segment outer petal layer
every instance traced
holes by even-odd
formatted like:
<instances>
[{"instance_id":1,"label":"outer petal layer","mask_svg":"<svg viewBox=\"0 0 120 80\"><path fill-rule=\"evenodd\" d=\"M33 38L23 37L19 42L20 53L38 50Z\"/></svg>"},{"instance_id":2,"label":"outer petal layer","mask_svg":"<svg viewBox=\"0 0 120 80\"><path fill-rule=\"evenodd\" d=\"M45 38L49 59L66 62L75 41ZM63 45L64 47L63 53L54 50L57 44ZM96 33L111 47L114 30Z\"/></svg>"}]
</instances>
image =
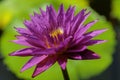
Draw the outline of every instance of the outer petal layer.
<instances>
[{"instance_id":1,"label":"outer petal layer","mask_svg":"<svg viewBox=\"0 0 120 80\"><path fill-rule=\"evenodd\" d=\"M66 67L67 61L67 57L66 56L62 56L58 58L58 62L62 69L64 70Z\"/></svg>"},{"instance_id":2,"label":"outer petal layer","mask_svg":"<svg viewBox=\"0 0 120 80\"><path fill-rule=\"evenodd\" d=\"M45 59L46 57L47 59L47 55L43 55L39 56L35 56L32 58L22 67L21 72L22 72L27 69L30 68L35 65L39 63Z\"/></svg>"},{"instance_id":3,"label":"outer petal layer","mask_svg":"<svg viewBox=\"0 0 120 80\"><path fill-rule=\"evenodd\" d=\"M74 53L69 55L69 58L74 60L78 59L79 60L86 60L95 59L99 59L100 57L94 52L90 50L87 49L81 52Z\"/></svg>"},{"instance_id":4,"label":"outer petal layer","mask_svg":"<svg viewBox=\"0 0 120 80\"><path fill-rule=\"evenodd\" d=\"M33 77L37 76L38 75L46 70L52 66L56 61L56 57L55 56L53 57L49 57L45 59L45 60L41 62L37 65L35 70L32 76Z\"/></svg>"}]
</instances>

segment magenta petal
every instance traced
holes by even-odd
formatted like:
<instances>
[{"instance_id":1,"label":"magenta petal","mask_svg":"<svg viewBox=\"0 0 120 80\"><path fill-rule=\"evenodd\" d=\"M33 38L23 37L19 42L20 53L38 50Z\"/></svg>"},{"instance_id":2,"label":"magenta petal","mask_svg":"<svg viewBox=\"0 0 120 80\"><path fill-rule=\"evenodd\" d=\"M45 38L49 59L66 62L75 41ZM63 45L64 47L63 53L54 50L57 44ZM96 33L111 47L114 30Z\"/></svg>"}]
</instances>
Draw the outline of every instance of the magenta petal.
<instances>
[{"instance_id":1,"label":"magenta petal","mask_svg":"<svg viewBox=\"0 0 120 80\"><path fill-rule=\"evenodd\" d=\"M99 55L98 55L94 52L90 50L87 49L85 50L84 51L79 53L81 56L83 61L84 60L95 59L99 59L100 58Z\"/></svg>"},{"instance_id":2,"label":"magenta petal","mask_svg":"<svg viewBox=\"0 0 120 80\"><path fill-rule=\"evenodd\" d=\"M106 42L106 40L91 40L86 43L84 44L88 46L96 44L100 44Z\"/></svg>"},{"instance_id":3,"label":"magenta petal","mask_svg":"<svg viewBox=\"0 0 120 80\"><path fill-rule=\"evenodd\" d=\"M44 60L47 56L48 55L43 55L39 56L35 56L33 57L22 67L21 72L23 72L23 71L28 69L37 64Z\"/></svg>"},{"instance_id":4,"label":"magenta petal","mask_svg":"<svg viewBox=\"0 0 120 80\"><path fill-rule=\"evenodd\" d=\"M35 70L32 76L33 77L34 77L38 75L46 70L52 66L56 61L56 57L48 57L48 58L41 62L37 65Z\"/></svg>"},{"instance_id":5,"label":"magenta petal","mask_svg":"<svg viewBox=\"0 0 120 80\"><path fill-rule=\"evenodd\" d=\"M62 56L58 58L58 62L60 66L63 70L66 68L67 61L67 57L63 56Z\"/></svg>"},{"instance_id":6,"label":"magenta petal","mask_svg":"<svg viewBox=\"0 0 120 80\"><path fill-rule=\"evenodd\" d=\"M24 48L26 49L22 49L14 52L8 55L13 56L24 56L22 57L27 56L31 56L35 53L32 52L36 49L34 48Z\"/></svg>"}]
</instances>

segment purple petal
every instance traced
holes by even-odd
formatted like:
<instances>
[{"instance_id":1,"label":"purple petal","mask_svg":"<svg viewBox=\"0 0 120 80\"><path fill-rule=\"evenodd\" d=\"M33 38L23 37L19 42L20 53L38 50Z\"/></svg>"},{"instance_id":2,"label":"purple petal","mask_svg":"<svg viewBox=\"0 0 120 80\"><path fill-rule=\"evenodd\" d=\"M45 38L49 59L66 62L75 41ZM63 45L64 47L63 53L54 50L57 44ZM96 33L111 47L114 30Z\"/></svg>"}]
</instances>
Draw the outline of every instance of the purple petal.
<instances>
[{"instance_id":1,"label":"purple petal","mask_svg":"<svg viewBox=\"0 0 120 80\"><path fill-rule=\"evenodd\" d=\"M99 59L100 58L99 55L98 55L94 52L90 50L87 49L85 50L84 51L79 53L81 56L83 61L84 60L95 59Z\"/></svg>"},{"instance_id":2,"label":"purple petal","mask_svg":"<svg viewBox=\"0 0 120 80\"><path fill-rule=\"evenodd\" d=\"M14 28L16 29L18 33L23 34L27 34L25 33L29 34L32 34L30 31L24 28Z\"/></svg>"},{"instance_id":3,"label":"purple petal","mask_svg":"<svg viewBox=\"0 0 120 80\"><path fill-rule=\"evenodd\" d=\"M41 62L37 65L35 70L32 76L33 77L37 76L38 75L46 70L52 66L56 61L56 57L52 56L54 57L49 57L43 61Z\"/></svg>"},{"instance_id":4,"label":"purple petal","mask_svg":"<svg viewBox=\"0 0 120 80\"><path fill-rule=\"evenodd\" d=\"M67 48L69 44L72 39L72 36L70 36L67 38L62 42L61 43L56 49L56 52L61 52L65 50L66 48L66 46Z\"/></svg>"},{"instance_id":5,"label":"purple petal","mask_svg":"<svg viewBox=\"0 0 120 80\"><path fill-rule=\"evenodd\" d=\"M13 43L14 41L14 43L26 46L33 46L31 45L27 42L25 37L20 35L18 36L16 36L18 40L12 40Z\"/></svg>"},{"instance_id":6,"label":"purple petal","mask_svg":"<svg viewBox=\"0 0 120 80\"><path fill-rule=\"evenodd\" d=\"M32 33L33 31L32 25L33 27L33 25L31 21L26 20L25 19L24 24Z\"/></svg>"},{"instance_id":7,"label":"purple petal","mask_svg":"<svg viewBox=\"0 0 120 80\"><path fill-rule=\"evenodd\" d=\"M86 43L84 44L88 46L96 44L100 44L106 42L106 40L91 40Z\"/></svg>"},{"instance_id":8,"label":"purple petal","mask_svg":"<svg viewBox=\"0 0 120 80\"><path fill-rule=\"evenodd\" d=\"M55 54L55 52L56 54L55 49L46 49L42 50L44 49L41 49L37 48L39 49L33 48L24 48L26 49L19 50L14 52L9 55L14 56L24 56L22 57L27 56L35 56L46 55L50 54L48 55L52 54Z\"/></svg>"},{"instance_id":9,"label":"purple petal","mask_svg":"<svg viewBox=\"0 0 120 80\"><path fill-rule=\"evenodd\" d=\"M70 6L65 15L65 19L66 17L65 22L65 32L68 36L69 35L71 27L70 26L72 19L73 19L75 7L72 7Z\"/></svg>"},{"instance_id":10,"label":"purple petal","mask_svg":"<svg viewBox=\"0 0 120 80\"><path fill-rule=\"evenodd\" d=\"M34 55L42 55L40 54L45 55L51 55L56 53L55 49L53 48L48 49L50 48L46 49L39 49L35 50Z\"/></svg>"},{"instance_id":11,"label":"purple petal","mask_svg":"<svg viewBox=\"0 0 120 80\"><path fill-rule=\"evenodd\" d=\"M58 26L61 26L59 27L63 26L65 18L64 7L65 6L61 5L59 10L58 13L57 20Z\"/></svg>"},{"instance_id":12,"label":"purple petal","mask_svg":"<svg viewBox=\"0 0 120 80\"><path fill-rule=\"evenodd\" d=\"M40 9L41 14L44 18L46 14L46 12L44 11L40 8Z\"/></svg>"},{"instance_id":13,"label":"purple petal","mask_svg":"<svg viewBox=\"0 0 120 80\"><path fill-rule=\"evenodd\" d=\"M90 32L89 32L83 35L85 36L89 36L94 37L108 30L109 29L100 29L102 30L97 30Z\"/></svg>"},{"instance_id":14,"label":"purple petal","mask_svg":"<svg viewBox=\"0 0 120 80\"><path fill-rule=\"evenodd\" d=\"M77 16L78 16L76 19L76 20L73 26L71 27L73 28L72 31L74 33L81 28L84 22L88 17L90 14L90 13L89 11L86 15L85 12L87 10L83 9ZM85 15L84 16L84 14L85 14Z\"/></svg>"},{"instance_id":15,"label":"purple petal","mask_svg":"<svg viewBox=\"0 0 120 80\"><path fill-rule=\"evenodd\" d=\"M85 34L84 35L81 41L77 44L79 44L79 43L84 44L89 41L89 40L102 33L106 31L108 29L104 29L100 30L96 30Z\"/></svg>"},{"instance_id":16,"label":"purple petal","mask_svg":"<svg viewBox=\"0 0 120 80\"><path fill-rule=\"evenodd\" d=\"M22 35L28 39L26 41L30 44L36 47L42 48L46 48L45 44L42 40L38 39L34 36L27 34Z\"/></svg>"},{"instance_id":17,"label":"purple petal","mask_svg":"<svg viewBox=\"0 0 120 80\"><path fill-rule=\"evenodd\" d=\"M95 24L98 20L95 20L87 24L77 31L74 36L76 37L74 38L78 38L82 36L91 26Z\"/></svg>"},{"instance_id":18,"label":"purple petal","mask_svg":"<svg viewBox=\"0 0 120 80\"><path fill-rule=\"evenodd\" d=\"M9 55L12 56L24 56L22 57L27 56L31 56L35 53L32 52L36 49L34 48L24 48L26 49L22 49L14 52Z\"/></svg>"},{"instance_id":19,"label":"purple petal","mask_svg":"<svg viewBox=\"0 0 120 80\"><path fill-rule=\"evenodd\" d=\"M65 24L66 24L72 20L73 18L75 7L71 7L71 5L65 14L66 20L65 19Z\"/></svg>"},{"instance_id":20,"label":"purple petal","mask_svg":"<svg viewBox=\"0 0 120 80\"><path fill-rule=\"evenodd\" d=\"M69 59L78 60L84 60L95 59L99 59L100 58L99 55L98 55L94 52L90 50L87 49L81 52L73 53L68 55Z\"/></svg>"},{"instance_id":21,"label":"purple petal","mask_svg":"<svg viewBox=\"0 0 120 80\"><path fill-rule=\"evenodd\" d=\"M34 13L34 17L38 17L38 19L41 15L35 12Z\"/></svg>"},{"instance_id":22,"label":"purple petal","mask_svg":"<svg viewBox=\"0 0 120 80\"><path fill-rule=\"evenodd\" d=\"M58 62L60 66L63 70L66 68L67 61L67 57L63 56L62 56L58 58Z\"/></svg>"},{"instance_id":23,"label":"purple petal","mask_svg":"<svg viewBox=\"0 0 120 80\"><path fill-rule=\"evenodd\" d=\"M52 5L49 7L47 7L47 9L49 16L49 22L50 26L55 28L57 25L57 24L56 20L57 22L56 17L56 13L53 8Z\"/></svg>"},{"instance_id":24,"label":"purple petal","mask_svg":"<svg viewBox=\"0 0 120 80\"><path fill-rule=\"evenodd\" d=\"M22 68L21 71L22 73L25 69L26 70L39 63L47 58L47 55L42 55L40 56L36 56L32 57Z\"/></svg>"}]
</instances>

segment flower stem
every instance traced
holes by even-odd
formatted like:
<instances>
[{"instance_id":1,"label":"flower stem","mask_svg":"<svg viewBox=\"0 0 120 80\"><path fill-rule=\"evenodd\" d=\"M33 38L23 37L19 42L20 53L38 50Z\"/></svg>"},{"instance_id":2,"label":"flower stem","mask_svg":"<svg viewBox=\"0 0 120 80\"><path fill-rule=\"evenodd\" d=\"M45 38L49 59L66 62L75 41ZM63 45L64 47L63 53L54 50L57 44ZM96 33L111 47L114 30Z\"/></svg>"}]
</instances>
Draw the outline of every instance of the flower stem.
<instances>
[{"instance_id":1,"label":"flower stem","mask_svg":"<svg viewBox=\"0 0 120 80\"><path fill-rule=\"evenodd\" d=\"M67 70L67 68L64 69L64 70L61 68L64 79L65 80L70 80L69 77Z\"/></svg>"}]
</instances>

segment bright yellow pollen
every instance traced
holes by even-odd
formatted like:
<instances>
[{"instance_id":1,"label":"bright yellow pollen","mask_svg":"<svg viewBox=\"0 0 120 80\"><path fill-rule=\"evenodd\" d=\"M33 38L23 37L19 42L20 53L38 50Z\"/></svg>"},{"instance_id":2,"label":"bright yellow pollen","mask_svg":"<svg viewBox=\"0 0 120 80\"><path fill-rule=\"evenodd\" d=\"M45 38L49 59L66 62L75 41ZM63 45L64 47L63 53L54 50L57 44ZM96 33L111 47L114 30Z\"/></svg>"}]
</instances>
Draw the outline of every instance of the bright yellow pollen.
<instances>
[{"instance_id":1,"label":"bright yellow pollen","mask_svg":"<svg viewBox=\"0 0 120 80\"><path fill-rule=\"evenodd\" d=\"M62 35L64 31L62 30L64 29L59 28L55 30L53 30L50 34L50 36L54 38L56 37L56 39L58 35Z\"/></svg>"}]
</instances>

